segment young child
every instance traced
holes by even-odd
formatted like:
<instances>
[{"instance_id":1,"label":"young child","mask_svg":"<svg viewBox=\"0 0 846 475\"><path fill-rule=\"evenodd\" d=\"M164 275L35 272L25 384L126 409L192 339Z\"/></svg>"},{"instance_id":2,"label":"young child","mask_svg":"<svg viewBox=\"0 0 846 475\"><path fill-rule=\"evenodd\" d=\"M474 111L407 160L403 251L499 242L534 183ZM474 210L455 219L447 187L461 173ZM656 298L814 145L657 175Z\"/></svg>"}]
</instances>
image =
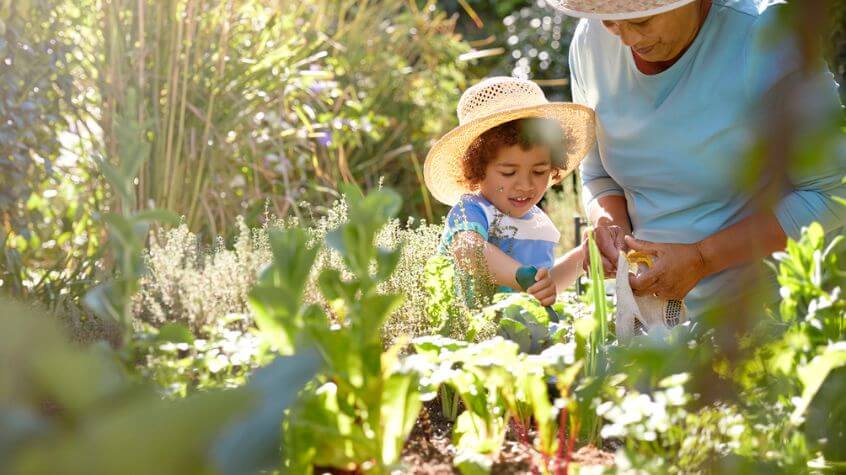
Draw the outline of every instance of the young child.
<instances>
[{"instance_id":1,"label":"young child","mask_svg":"<svg viewBox=\"0 0 846 475\"><path fill-rule=\"evenodd\" d=\"M554 303L559 290L571 285L580 273L584 246L573 249L555 261L553 248L561 236L548 216L536 206L550 186L558 182L575 169L594 142L594 111L579 105L567 103L549 103L538 86L530 81L506 77L493 77L485 80L464 92L458 104L459 126L448 133L435 144L426 159L424 173L426 185L436 199L453 207L448 216L441 243L441 252L453 256L460 272L470 272L475 279L483 278L477 272L487 270L488 276L502 291L521 290L516 274L521 267L534 266L537 270L534 284L525 289L545 306Z\"/></svg>"}]
</instances>

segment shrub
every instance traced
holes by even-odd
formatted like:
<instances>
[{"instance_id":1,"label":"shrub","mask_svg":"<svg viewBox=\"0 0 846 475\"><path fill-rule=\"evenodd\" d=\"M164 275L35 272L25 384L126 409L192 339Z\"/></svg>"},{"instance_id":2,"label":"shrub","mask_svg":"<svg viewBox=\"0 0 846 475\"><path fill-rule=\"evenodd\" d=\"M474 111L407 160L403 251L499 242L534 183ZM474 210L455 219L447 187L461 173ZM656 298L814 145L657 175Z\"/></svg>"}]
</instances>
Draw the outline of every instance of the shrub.
<instances>
[{"instance_id":1,"label":"shrub","mask_svg":"<svg viewBox=\"0 0 846 475\"><path fill-rule=\"evenodd\" d=\"M257 272L272 259L267 234L274 229L287 229L298 225L298 220L271 218L263 228L249 229L242 218L238 220L238 232L232 249L227 249L221 241L210 249L203 249L200 237L183 226L158 232L146 255L148 274L140 281L140 291L134 301L134 315L142 321L158 326L171 322L181 322L190 326L195 333L202 333L202 327L228 315L247 312L247 293L256 281ZM391 345L398 337L425 335L433 332L425 311L424 270L426 262L435 252L442 227L411 219L405 223L393 218L377 234L376 245L389 249L401 248L396 272L377 286L378 292L386 294L400 292L407 296L401 307L391 315L382 328L385 345ZM332 313L317 287L316 278L323 269L337 269L345 276L350 276L341 255L331 248L323 248L318 254L306 288L305 299L308 303L319 303ZM329 232L347 220L348 208L344 199L335 202L325 215L306 228L311 243L323 243Z\"/></svg>"},{"instance_id":2,"label":"shrub","mask_svg":"<svg viewBox=\"0 0 846 475\"><path fill-rule=\"evenodd\" d=\"M189 231L187 225L183 224L175 228L158 232L154 237L146 254L147 274L141 279L140 290L134 301L134 316L157 327L170 322L179 322L189 325L197 334L202 327L228 315L247 312L247 294L253 284L260 267L270 261L270 252L265 229L249 230L242 219L237 220L238 232L232 249L227 249L220 240L213 248L205 250L198 235Z\"/></svg>"}]
</instances>

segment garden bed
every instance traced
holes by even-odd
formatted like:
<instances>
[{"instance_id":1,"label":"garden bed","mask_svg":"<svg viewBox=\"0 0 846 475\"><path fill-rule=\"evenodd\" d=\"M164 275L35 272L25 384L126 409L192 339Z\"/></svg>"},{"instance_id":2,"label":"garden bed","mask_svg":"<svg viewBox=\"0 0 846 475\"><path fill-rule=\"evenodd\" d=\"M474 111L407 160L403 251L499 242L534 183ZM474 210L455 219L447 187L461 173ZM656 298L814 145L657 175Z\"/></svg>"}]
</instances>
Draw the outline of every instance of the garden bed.
<instances>
[{"instance_id":1,"label":"garden bed","mask_svg":"<svg viewBox=\"0 0 846 475\"><path fill-rule=\"evenodd\" d=\"M407 468L406 473L415 475L432 474L461 474L453 465L455 449L451 442L453 423L442 416L439 400L433 400L424 405L403 450L402 462ZM532 448L519 440L517 432L512 425L507 434L506 439L498 458L493 465L491 473L503 475L533 473L544 464L542 455ZM613 447L596 448L590 444L579 448L572 454L571 463L586 469L591 466L602 467L614 466L614 452ZM535 437L532 430L529 437Z\"/></svg>"}]
</instances>

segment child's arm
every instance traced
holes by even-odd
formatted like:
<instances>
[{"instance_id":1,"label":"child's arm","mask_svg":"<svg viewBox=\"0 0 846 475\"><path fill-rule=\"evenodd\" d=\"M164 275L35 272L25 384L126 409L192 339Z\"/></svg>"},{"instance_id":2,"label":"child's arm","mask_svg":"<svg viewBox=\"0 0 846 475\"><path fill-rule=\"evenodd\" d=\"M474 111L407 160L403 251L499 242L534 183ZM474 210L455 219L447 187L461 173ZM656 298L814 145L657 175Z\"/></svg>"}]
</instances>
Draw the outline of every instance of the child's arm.
<instances>
[{"instance_id":1,"label":"child's arm","mask_svg":"<svg viewBox=\"0 0 846 475\"><path fill-rule=\"evenodd\" d=\"M481 268L486 268L494 283L514 289L521 289L520 285L516 279L516 272L522 265L493 244L488 242L478 233L471 231L458 232L454 237L451 249L460 270L466 272L478 272ZM556 301L557 293L555 282L550 278L548 269L539 269L536 275L536 283L530 287L526 291L540 301L542 305L550 305ZM480 257L484 258L484 263L477 262Z\"/></svg>"},{"instance_id":2,"label":"child's arm","mask_svg":"<svg viewBox=\"0 0 846 475\"><path fill-rule=\"evenodd\" d=\"M459 269L465 272L476 273L486 268L495 284L519 290L519 285L516 280L516 271L522 265L506 254L500 249L487 241L478 233L471 231L463 231L455 234L452 241L451 250ZM484 262L479 262L480 258L484 258Z\"/></svg>"},{"instance_id":3,"label":"child's arm","mask_svg":"<svg viewBox=\"0 0 846 475\"><path fill-rule=\"evenodd\" d=\"M572 249L556 260L555 264L550 271L551 276L557 288L562 290L567 288L572 285L583 271L582 265L584 256L586 253L586 246L587 240L584 243Z\"/></svg>"}]
</instances>

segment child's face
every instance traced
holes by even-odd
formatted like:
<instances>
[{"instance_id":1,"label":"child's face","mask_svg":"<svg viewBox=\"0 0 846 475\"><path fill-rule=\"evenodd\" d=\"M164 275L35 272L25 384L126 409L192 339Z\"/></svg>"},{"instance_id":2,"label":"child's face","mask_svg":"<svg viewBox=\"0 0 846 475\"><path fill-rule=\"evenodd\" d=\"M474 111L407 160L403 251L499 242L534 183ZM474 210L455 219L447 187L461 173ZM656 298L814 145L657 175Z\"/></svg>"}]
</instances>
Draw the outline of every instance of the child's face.
<instances>
[{"instance_id":1,"label":"child's face","mask_svg":"<svg viewBox=\"0 0 846 475\"><path fill-rule=\"evenodd\" d=\"M534 146L525 151L518 145L513 146L500 148L495 159L489 162L485 171L485 176L479 184L482 195L503 212L514 217L521 217L540 201L546 191L552 171L549 147L539 146Z\"/></svg>"}]
</instances>

